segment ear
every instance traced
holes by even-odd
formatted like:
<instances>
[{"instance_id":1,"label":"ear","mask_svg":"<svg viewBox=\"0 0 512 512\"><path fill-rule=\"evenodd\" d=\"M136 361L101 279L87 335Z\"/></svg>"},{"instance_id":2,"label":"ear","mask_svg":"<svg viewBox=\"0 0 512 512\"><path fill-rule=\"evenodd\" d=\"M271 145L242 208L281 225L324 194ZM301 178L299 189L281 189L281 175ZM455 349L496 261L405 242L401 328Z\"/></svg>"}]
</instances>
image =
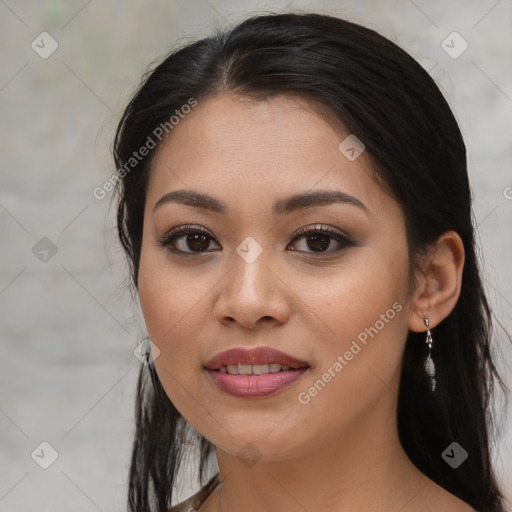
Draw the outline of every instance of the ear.
<instances>
[{"instance_id":1,"label":"ear","mask_svg":"<svg viewBox=\"0 0 512 512\"><path fill-rule=\"evenodd\" d=\"M412 298L408 326L412 332L426 332L425 317L429 320L430 328L434 327L447 317L455 307L460 295L463 268L465 259L463 242L458 234L454 231L446 231L438 239L430 248L427 255L423 260L422 266Z\"/></svg>"}]
</instances>

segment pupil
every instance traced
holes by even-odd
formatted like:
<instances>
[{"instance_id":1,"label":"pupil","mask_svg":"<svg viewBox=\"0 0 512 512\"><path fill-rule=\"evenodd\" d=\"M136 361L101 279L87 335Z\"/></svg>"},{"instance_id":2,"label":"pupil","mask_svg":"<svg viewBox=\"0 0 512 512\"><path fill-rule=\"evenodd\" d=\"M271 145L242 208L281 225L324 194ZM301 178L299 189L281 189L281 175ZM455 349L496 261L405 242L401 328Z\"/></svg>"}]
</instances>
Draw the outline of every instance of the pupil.
<instances>
[{"instance_id":1,"label":"pupil","mask_svg":"<svg viewBox=\"0 0 512 512\"><path fill-rule=\"evenodd\" d=\"M192 234L187 237L188 246L192 251L199 252L207 249L209 244L207 235L197 234Z\"/></svg>"},{"instance_id":2,"label":"pupil","mask_svg":"<svg viewBox=\"0 0 512 512\"><path fill-rule=\"evenodd\" d=\"M316 251L320 251L326 249L329 245L329 236L320 234L316 234L307 237L308 243L308 247L313 250ZM309 243L312 239L313 243L313 246Z\"/></svg>"}]
</instances>

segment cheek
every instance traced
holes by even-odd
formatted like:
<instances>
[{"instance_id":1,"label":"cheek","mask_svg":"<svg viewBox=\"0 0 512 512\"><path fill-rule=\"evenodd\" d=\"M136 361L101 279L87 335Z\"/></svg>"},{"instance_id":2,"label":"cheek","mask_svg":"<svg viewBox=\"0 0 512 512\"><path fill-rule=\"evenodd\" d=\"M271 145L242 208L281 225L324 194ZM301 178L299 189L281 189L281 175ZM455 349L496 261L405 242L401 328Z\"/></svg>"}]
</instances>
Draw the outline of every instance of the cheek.
<instances>
[{"instance_id":1,"label":"cheek","mask_svg":"<svg viewBox=\"0 0 512 512\"><path fill-rule=\"evenodd\" d=\"M195 310L204 294L204 285L202 279L198 277L194 278L190 272L184 272L171 264L163 248L145 247L143 243L139 268L139 295L142 312L150 338L162 342L166 346L184 326L190 324L190 318L198 313Z\"/></svg>"},{"instance_id":2,"label":"cheek","mask_svg":"<svg viewBox=\"0 0 512 512\"><path fill-rule=\"evenodd\" d=\"M325 286L318 288L318 292L304 299L313 311L317 312L322 321L329 329L329 336L317 338L319 359L318 378L326 372L325 379L330 383L324 387L329 390L322 399L348 399L355 396L363 397L367 393L371 395L379 392L383 382L390 383L399 369L404 343L407 335L408 281L408 253L405 245L389 247L387 252L382 248L360 251L345 271L334 274Z\"/></svg>"},{"instance_id":3,"label":"cheek","mask_svg":"<svg viewBox=\"0 0 512 512\"><path fill-rule=\"evenodd\" d=\"M189 356L199 349L195 346L198 311L200 294L195 294L186 289L186 294L181 287L168 282L161 278L152 281L152 285L141 280L139 287L139 293L141 308L149 337L159 348L164 358L171 360L169 354L173 354L172 362L176 360L178 355L188 354Z\"/></svg>"},{"instance_id":4,"label":"cheek","mask_svg":"<svg viewBox=\"0 0 512 512\"><path fill-rule=\"evenodd\" d=\"M202 366L199 342L202 337L200 330L203 323L196 320L207 314L203 301L206 289L199 279L190 279L190 274L177 271L171 272L171 268L164 257L157 253L149 254L142 251L139 271L139 298L148 336L161 352L155 360L155 366L161 383L167 395L176 407L184 416L189 417L195 409L199 409L200 395L197 389L197 375Z\"/></svg>"},{"instance_id":5,"label":"cheek","mask_svg":"<svg viewBox=\"0 0 512 512\"><path fill-rule=\"evenodd\" d=\"M399 247L387 248L387 254L383 247L364 248L354 253L343 269L330 274L328 279L323 279L321 285L312 280L308 285L302 277L303 290L307 296L301 297L318 315L336 336L336 339L347 341L352 339L365 329L373 325L398 301L404 307L408 289L408 253L404 244ZM388 316L396 316L393 309ZM400 322L406 321L401 318Z\"/></svg>"}]
</instances>

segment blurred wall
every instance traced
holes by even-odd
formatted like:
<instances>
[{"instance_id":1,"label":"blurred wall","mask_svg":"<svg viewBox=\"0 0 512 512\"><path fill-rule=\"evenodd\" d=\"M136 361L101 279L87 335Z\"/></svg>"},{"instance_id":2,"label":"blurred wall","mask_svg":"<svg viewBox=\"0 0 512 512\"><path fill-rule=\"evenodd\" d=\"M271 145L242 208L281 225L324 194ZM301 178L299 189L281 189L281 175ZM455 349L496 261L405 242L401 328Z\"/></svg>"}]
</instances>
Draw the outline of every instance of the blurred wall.
<instances>
[{"instance_id":1,"label":"blurred wall","mask_svg":"<svg viewBox=\"0 0 512 512\"><path fill-rule=\"evenodd\" d=\"M127 476L133 429L134 391L139 362L132 352L145 334L142 317L127 288L125 263L115 236L113 209L109 211L109 196L99 201L91 192L114 172L108 153L116 121L147 66L178 43L207 35L216 26L223 27L255 12L314 10L347 18L378 30L411 53L437 81L455 112L467 144L475 214L481 246L486 287L497 317L508 333L512 333L511 255L512 251L512 187L510 122L512 110L512 88L510 66L512 4L509 0L455 1L390 0L304 1L155 0L150 2L92 1L28 1L0 0L0 106L2 114L0 212L1 253L0 286L1 357L0 364L0 511L38 512L42 511L125 510ZM496 448L496 462L504 488L512 499L512 422L509 415ZM511 346L503 332L496 333L510 387ZM180 489L182 499L195 490L193 485Z\"/></svg>"}]
</instances>

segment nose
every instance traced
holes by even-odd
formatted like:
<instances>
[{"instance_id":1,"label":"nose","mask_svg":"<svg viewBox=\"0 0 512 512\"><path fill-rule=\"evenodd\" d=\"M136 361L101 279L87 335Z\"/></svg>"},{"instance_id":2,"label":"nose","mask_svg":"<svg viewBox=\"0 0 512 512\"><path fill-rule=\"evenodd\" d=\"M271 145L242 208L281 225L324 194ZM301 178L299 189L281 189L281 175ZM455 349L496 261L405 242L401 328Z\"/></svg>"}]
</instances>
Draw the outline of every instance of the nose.
<instances>
[{"instance_id":1,"label":"nose","mask_svg":"<svg viewBox=\"0 0 512 512\"><path fill-rule=\"evenodd\" d=\"M293 294L290 289L286 286L284 276L279 275L278 266L272 263L263 251L253 262L247 262L235 252L233 265L221 282L220 292L213 309L214 318L222 325L228 326L236 323L247 329L253 330L263 325L274 326L285 323L290 315L290 301Z\"/></svg>"}]
</instances>

